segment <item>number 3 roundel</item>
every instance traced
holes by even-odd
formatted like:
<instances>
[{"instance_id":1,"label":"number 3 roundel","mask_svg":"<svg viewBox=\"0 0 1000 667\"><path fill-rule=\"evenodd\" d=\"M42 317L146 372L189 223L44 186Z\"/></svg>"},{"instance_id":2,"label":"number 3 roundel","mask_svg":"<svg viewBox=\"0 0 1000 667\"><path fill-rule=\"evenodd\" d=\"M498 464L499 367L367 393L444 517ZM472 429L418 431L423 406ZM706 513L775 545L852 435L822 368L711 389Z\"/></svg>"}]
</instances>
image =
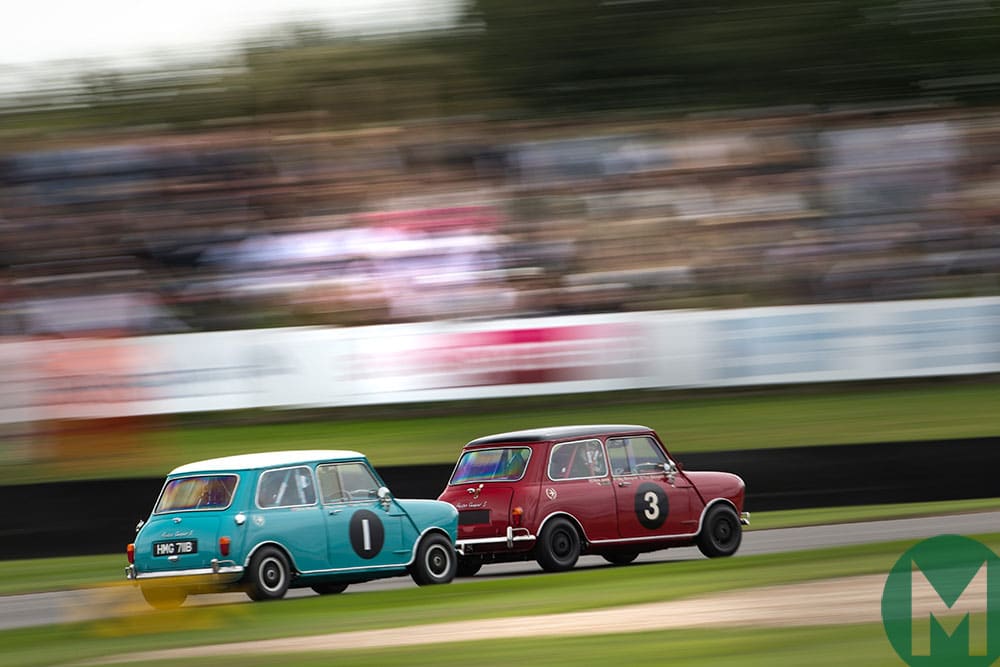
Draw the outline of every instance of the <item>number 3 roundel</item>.
<instances>
[{"instance_id":1,"label":"number 3 roundel","mask_svg":"<svg viewBox=\"0 0 1000 667\"><path fill-rule=\"evenodd\" d=\"M668 499L663 489L657 485L649 482L639 485L635 495L635 512L640 524L646 528L653 530L660 528L665 522L669 510Z\"/></svg>"}]
</instances>

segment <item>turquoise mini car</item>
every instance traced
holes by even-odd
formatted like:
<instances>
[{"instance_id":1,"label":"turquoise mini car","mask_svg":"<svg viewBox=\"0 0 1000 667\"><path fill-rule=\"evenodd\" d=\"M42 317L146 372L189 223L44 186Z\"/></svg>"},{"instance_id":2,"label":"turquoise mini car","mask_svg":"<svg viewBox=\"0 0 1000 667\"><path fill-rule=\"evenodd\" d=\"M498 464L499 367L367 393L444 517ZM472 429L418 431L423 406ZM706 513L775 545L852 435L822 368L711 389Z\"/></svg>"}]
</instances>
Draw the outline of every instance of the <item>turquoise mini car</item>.
<instances>
[{"instance_id":1,"label":"turquoise mini car","mask_svg":"<svg viewBox=\"0 0 1000 667\"><path fill-rule=\"evenodd\" d=\"M243 591L253 600L281 599L289 588L309 587L319 594L338 594L354 583L408 574L420 585L443 584L454 579L457 561L455 546L458 512L451 504L434 500L403 500L393 498L363 454L354 451L312 450L245 454L186 464L169 472L149 519L138 525L135 541L127 546L126 578L138 586L147 602L158 609L180 606L190 594Z\"/></svg>"}]
</instances>

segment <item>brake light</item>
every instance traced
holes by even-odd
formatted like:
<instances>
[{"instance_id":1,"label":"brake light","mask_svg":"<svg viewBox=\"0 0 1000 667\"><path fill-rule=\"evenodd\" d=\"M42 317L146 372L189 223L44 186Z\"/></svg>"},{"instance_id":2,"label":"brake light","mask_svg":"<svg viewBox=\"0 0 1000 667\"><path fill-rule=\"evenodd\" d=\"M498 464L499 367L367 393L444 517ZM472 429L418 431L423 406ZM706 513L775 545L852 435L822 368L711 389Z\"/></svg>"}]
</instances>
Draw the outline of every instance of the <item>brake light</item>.
<instances>
[{"instance_id":1,"label":"brake light","mask_svg":"<svg viewBox=\"0 0 1000 667\"><path fill-rule=\"evenodd\" d=\"M512 519L512 524L515 526L520 526L522 518L523 512L523 508L519 506L513 508L511 513Z\"/></svg>"},{"instance_id":2,"label":"brake light","mask_svg":"<svg viewBox=\"0 0 1000 667\"><path fill-rule=\"evenodd\" d=\"M131 564L134 564L135 558L135 547L134 543L128 543L126 550L128 562Z\"/></svg>"},{"instance_id":3,"label":"brake light","mask_svg":"<svg viewBox=\"0 0 1000 667\"><path fill-rule=\"evenodd\" d=\"M222 556L228 556L230 552L230 548L231 540L228 536L224 536L219 538L219 551Z\"/></svg>"}]
</instances>

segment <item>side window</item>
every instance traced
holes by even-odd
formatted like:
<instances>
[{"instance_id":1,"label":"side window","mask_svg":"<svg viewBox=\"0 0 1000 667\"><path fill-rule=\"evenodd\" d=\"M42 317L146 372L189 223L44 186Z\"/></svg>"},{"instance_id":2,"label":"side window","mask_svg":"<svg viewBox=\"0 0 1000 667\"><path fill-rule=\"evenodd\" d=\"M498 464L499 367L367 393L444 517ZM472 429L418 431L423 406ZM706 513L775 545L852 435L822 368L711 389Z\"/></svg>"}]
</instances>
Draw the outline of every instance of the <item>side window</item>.
<instances>
[{"instance_id":1,"label":"side window","mask_svg":"<svg viewBox=\"0 0 1000 667\"><path fill-rule=\"evenodd\" d=\"M626 474L639 474L661 470L667 459L659 445L651 438L647 436L608 439L607 445L613 473L617 475Z\"/></svg>"},{"instance_id":2,"label":"side window","mask_svg":"<svg viewBox=\"0 0 1000 667\"><path fill-rule=\"evenodd\" d=\"M337 466L331 465L322 465L317 468L317 474L322 501L325 505L346 500L337 470Z\"/></svg>"},{"instance_id":3,"label":"side window","mask_svg":"<svg viewBox=\"0 0 1000 667\"><path fill-rule=\"evenodd\" d=\"M257 497L257 505L263 508L302 506L316 504L316 495L309 467L299 467L271 470L265 471L261 476L258 486Z\"/></svg>"},{"instance_id":4,"label":"side window","mask_svg":"<svg viewBox=\"0 0 1000 667\"><path fill-rule=\"evenodd\" d=\"M603 476L607 474L607 463L600 442L595 440L558 444L553 447L550 456L548 471L549 478L553 480L587 478Z\"/></svg>"},{"instance_id":5,"label":"side window","mask_svg":"<svg viewBox=\"0 0 1000 667\"><path fill-rule=\"evenodd\" d=\"M380 485L376 480L369 469L363 463L353 462L340 464L320 466L318 470L318 474L322 497L324 503L344 502L354 500L365 500L377 498L377 491Z\"/></svg>"}]
</instances>

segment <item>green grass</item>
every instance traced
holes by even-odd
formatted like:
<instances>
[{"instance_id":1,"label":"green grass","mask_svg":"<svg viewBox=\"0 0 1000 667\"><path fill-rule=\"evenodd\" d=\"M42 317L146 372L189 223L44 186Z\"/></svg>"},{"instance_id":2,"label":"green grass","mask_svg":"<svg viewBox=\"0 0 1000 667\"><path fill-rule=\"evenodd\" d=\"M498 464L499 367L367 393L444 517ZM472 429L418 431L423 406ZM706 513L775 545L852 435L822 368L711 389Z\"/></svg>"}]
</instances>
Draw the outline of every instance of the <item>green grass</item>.
<instances>
[{"instance_id":1,"label":"green grass","mask_svg":"<svg viewBox=\"0 0 1000 667\"><path fill-rule=\"evenodd\" d=\"M749 530L763 530L767 529L891 519L898 519L958 513L980 512L1000 509L1000 498L986 498L963 500L837 507L790 510L752 513Z\"/></svg>"},{"instance_id":2,"label":"green grass","mask_svg":"<svg viewBox=\"0 0 1000 667\"><path fill-rule=\"evenodd\" d=\"M124 553L74 557L0 561L0 595L101 586L121 582L121 574L125 564L125 557ZM861 521L929 516L954 513L1000 510L1000 498L950 501L805 509L753 513L749 530L757 530Z\"/></svg>"},{"instance_id":3,"label":"green grass","mask_svg":"<svg viewBox=\"0 0 1000 667\"><path fill-rule=\"evenodd\" d=\"M599 634L599 627L592 635L466 642L378 649L349 650L323 653L301 653L199 658L196 664L217 667L263 667L282 663L299 667L328 667L333 664L340 665L435 667L445 664L484 667L508 667L512 665L544 665L548 667L579 667L585 665L670 665L674 667L704 667L718 665L745 667L768 667L781 666L842 667L847 664L897 666L902 664L888 642L880 623L826 627L674 630L621 634ZM174 661L130 662L126 664L161 667L178 662Z\"/></svg>"},{"instance_id":4,"label":"green grass","mask_svg":"<svg viewBox=\"0 0 1000 667\"><path fill-rule=\"evenodd\" d=\"M885 573L914 540L731 559L689 561L579 570L552 576L492 579L450 586L362 592L326 597L312 596L268 604L244 604L215 607L187 607L166 613L146 610L135 593L124 586L107 593L99 604L120 606L125 616L93 622L0 632L0 662L7 667L41 666L128 652L193 645L381 628L404 628L408 625L493 617L501 624L504 617L577 611L675 599L719 591L851 575ZM995 550L1000 546L1000 533L979 538Z\"/></svg>"},{"instance_id":5,"label":"green grass","mask_svg":"<svg viewBox=\"0 0 1000 667\"><path fill-rule=\"evenodd\" d=\"M1000 434L1000 381L988 379L911 384L865 385L845 384L716 395L699 392L632 392L439 405L405 406L335 411L339 418L281 423L206 426L178 417L174 428L159 428L135 437L131 455L92 448L86 457L71 461L31 461L0 467L0 483L20 483L52 479L136 476L160 476L173 466L199 459L246 452L296 448L348 448L365 452L376 466L454 462L464 442L485 434L538 426L580 423L640 423L656 428L674 454L682 460L686 452L717 451L765 447L780 447L993 436ZM260 412L244 416L259 420L268 415ZM303 413L302 420L316 418L316 412ZM285 419L296 413L279 413Z\"/></svg>"}]
</instances>

